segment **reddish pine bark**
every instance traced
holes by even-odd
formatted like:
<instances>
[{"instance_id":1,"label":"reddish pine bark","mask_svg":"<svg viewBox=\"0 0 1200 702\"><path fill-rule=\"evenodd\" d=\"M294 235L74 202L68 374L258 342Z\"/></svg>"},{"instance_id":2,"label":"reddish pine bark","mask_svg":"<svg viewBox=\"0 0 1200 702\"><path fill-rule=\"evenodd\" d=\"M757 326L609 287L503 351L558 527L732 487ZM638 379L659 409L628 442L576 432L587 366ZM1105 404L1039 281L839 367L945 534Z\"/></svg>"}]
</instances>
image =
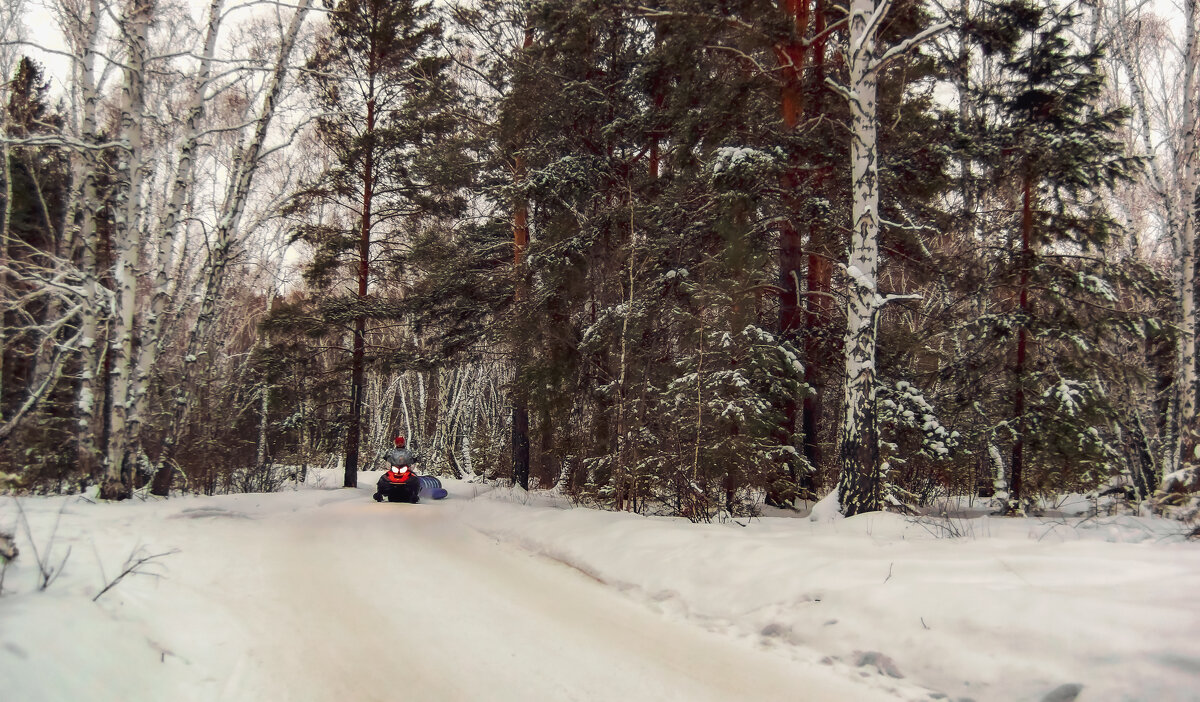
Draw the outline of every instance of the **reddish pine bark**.
<instances>
[{"instance_id":1,"label":"reddish pine bark","mask_svg":"<svg viewBox=\"0 0 1200 702\"><path fill-rule=\"evenodd\" d=\"M832 320L832 305L828 296L832 287L832 267L828 258L823 255L825 231L820 222L809 226L809 249L806 266L800 231L790 218L781 228L779 257L780 289L779 331L782 337L795 341L803 328L807 331L804 344L805 380L816 393L804 399L802 404L792 397L785 404L781 436L790 437L796 432L799 417L804 440L803 451L807 462L815 468L823 461L817 436L821 420L821 383L823 361L829 350L822 331ZM793 22L793 34L790 41L776 50L782 78L780 112L785 129L795 129L806 112L816 113L821 110L819 97L810 105L804 104L804 72L811 61L814 81L823 84L825 69L825 38L816 38L810 47L805 44L811 23L813 37L819 37L826 27L825 6L822 0L780 0L779 7ZM793 215L798 207L791 195L800 185L800 176L793 170L784 176L783 186ZM802 298L799 275L804 269L808 294Z\"/></svg>"},{"instance_id":2,"label":"reddish pine bark","mask_svg":"<svg viewBox=\"0 0 1200 702\"><path fill-rule=\"evenodd\" d=\"M781 179L789 216L784 220L780 232L779 261L779 330L781 337L795 342L803 323L800 282L799 276L803 266L803 256L801 236L792 216L797 212L793 195L799 184L799 177L794 168L789 170ZM802 73L806 54L803 40L808 24L808 0L779 0L779 9L793 21L793 34L788 42L776 48L776 56L781 69L780 115L785 130L793 130L799 122L803 106ZM800 412L799 403L795 397L785 399L783 423L778 432L781 443L789 443L796 430L797 416ZM769 501L783 504L786 500L769 495ZM789 471L792 480L798 478L794 468Z\"/></svg>"}]
</instances>

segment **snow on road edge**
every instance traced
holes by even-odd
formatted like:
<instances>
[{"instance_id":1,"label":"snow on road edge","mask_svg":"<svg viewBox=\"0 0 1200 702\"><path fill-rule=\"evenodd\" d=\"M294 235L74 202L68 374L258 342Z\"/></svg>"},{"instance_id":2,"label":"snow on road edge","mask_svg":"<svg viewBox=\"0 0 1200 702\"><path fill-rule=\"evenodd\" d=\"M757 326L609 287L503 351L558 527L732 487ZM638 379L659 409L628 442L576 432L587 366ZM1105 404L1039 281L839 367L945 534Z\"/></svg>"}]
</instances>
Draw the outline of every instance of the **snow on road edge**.
<instances>
[{"instance_id":1,"label":"snow on road edge","mask_svg":"<svg viewBox=\"0 0 1200 702\"><path fill-rule=\"evenodd\" d=\"M1200 544L1180 542L1178 525L1171 521L1128 517L1100 519L973 519L938 525L890 514L865 515L847 520L759 519L747 524L692 525L682 520L573 508L566 500L542 493L479 489L463 518L479 531L550 557L635 596L669 616L680 617L772 647L786 648L800 660L863 666L858 674L899 674L938 693L984 702L1039 701L1065 685L1083 684L1078 700L1146 700L1188 702L1200 701L1200 607L1192 595L1200 586ZM954 531L960 538L937 538Z\"/></svg>"}]
</instances>

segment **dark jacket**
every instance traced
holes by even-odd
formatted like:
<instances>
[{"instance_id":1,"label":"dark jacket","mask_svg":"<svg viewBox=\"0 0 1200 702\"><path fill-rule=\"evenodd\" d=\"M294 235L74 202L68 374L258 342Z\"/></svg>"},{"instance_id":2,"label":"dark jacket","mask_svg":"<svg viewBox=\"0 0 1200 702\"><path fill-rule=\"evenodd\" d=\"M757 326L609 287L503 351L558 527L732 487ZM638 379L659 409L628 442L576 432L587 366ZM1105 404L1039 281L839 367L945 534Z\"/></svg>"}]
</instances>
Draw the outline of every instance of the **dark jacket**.
<instances>
[{"instance_id":1,"label":"dark jacket","mask_svg":"<svg viewBox=\"0 0 1200 702\"><path fill-rule=\"evenodd\" d=\"M383 455L383 460L385 460L389 466L412 466L415 462L413 455L407 448L392 448Z\"/></svg>"}]
</instances>

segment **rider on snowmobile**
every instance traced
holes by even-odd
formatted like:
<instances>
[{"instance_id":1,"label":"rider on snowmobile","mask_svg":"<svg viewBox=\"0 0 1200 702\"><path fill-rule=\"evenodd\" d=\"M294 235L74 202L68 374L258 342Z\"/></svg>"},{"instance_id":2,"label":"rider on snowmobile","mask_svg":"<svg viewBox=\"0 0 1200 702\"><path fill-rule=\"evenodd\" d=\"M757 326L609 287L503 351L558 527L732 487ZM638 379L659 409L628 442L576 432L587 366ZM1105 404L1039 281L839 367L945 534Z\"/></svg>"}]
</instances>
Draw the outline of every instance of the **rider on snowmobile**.
<instances>
[{"instance_id":1,"label":"rider on snowmobile","mask_svg":"<svg viewBox=\"0 0 1200 702\"><path fill-rule=\"evenodd\" d=\"M377 484L377 491L372 498L382 502L385 497L392 502L398 501L415 503L419 502L420 480L412 469L415 463L414 455L405 446L405 438L397 435L394 440L394 447L385 453L383 457L389 467Z\"/></svg>"}]
</instances>

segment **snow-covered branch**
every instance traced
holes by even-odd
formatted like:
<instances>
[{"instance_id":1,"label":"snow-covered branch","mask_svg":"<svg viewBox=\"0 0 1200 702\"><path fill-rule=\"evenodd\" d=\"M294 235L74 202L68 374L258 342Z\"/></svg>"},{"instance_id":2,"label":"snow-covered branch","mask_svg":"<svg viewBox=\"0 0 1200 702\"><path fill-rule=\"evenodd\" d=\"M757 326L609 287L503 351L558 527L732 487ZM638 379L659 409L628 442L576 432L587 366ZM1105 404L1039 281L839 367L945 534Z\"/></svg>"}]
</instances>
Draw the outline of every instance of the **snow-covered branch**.
<instances>
[{"instance_id":1,"label":"snow-covered branch","mask_svg":"<svg viewBox=\"0 0 1200 702\"><path fill-rule=\"evenodd\" d=\"M875 61L872 70L878 71L891 61L950 28L953 24L949 21L944 21L933 25L891 47Z\"/></svg>"}]
</instances>

